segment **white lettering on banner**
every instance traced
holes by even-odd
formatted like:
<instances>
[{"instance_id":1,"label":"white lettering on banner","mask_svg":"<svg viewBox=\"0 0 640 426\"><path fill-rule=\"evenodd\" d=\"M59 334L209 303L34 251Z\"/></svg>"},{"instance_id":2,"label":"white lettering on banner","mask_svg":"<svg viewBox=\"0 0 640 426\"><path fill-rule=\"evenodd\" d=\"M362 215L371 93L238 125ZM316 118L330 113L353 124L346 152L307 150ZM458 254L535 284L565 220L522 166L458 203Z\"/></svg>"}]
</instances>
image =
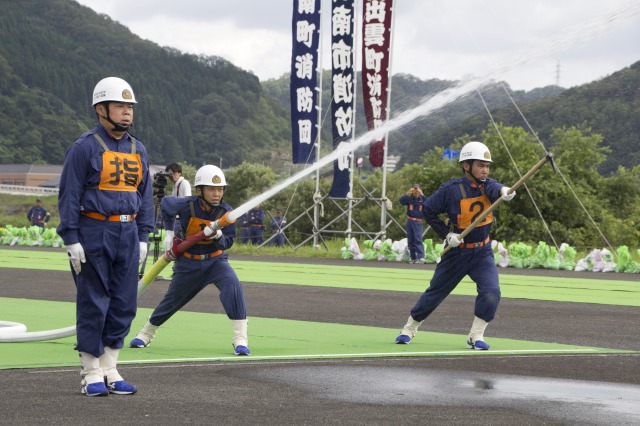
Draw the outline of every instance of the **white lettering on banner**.
<instances>
[{"instance_id":1,"label":"white lettering on banner","mask_svg":"<svg viewBox=\"0 0 640 426\"><path fill-rule=\"evenodd\" d=\"M343 171L349 168L351 155L350 153L346 153L346 154L339 156L337 159L338 166L339 170ZM335 149L337 150L341 150L345 149L345 153L346 151L345 145L349 145L347 144L349 143L344 141L339 143L337 148Z\"/></svg>"},{"instance_id":2,"label":"white lettering on banner","mask_svg":"<svg viewBox=\"0 0 640 426\"><path fill-rule=\"evenodd\" d=\"M306 13L310 14L315 13L315 0L299 0L298 7L298 13L302 14Z\"/></svg>"},{"instance_id":3,"label":"white lettering on banner","mask_svg":"<svg viewBox=\"0 0 640 426\"><path fill-rule=\"evenodd\" d=\"M369 96L380 96L382 93L382 76L377 73L373 74L366 74L367 80L367 85L369 88Z\"/></svg>"},{"instance_id":4,"label":"white lettering on banner","mask_svg":"<svg viewBox=\"0 0 640 426\"><path fill-rule=\"evenodd\" d=\"M386 6L386 2L383 0L374 0L369 3L366 3L365 8L365 21L369 22L372 20L376 20L382 22L384 21L386 14L385 10Z\"/></svg>"},{"instance_id":5,"label":"white lettering on banner","mask_svg":"<svg viewBox=\"0 0 640 426\"><path fill-rule=\"evenodd\" d=\"M366 47L373 45L383 46L385 37L385 28L383 23L369 23L365 25L364 32L364 42Z\"/></svg>"},{"instance_id":6,"label":"white lettering on banner","mask_svg":"<svg viewBox=\"0 0 640 426\"><path fill-rule=\"evenodd\" d=\"M334 69L344 70L351 67L352 55L352 50L350 46L346 44L343 40L338 41L340 42L332 44L332 57L333 65Z\"/></svg>"},{"instance_id":7,"label":"white lettering on banner","mask_svg":"<svg viewBox=\"0 0 640 426\"><path fill-rule=\"evenodd\" d=\"M296 77L301 79L305 78L311 80L314 68L313 55L307 53L301 56L296 56L296 62L295 66L296 70Z\"/></svg>"},{"instance_id":8,"label":"white lettering on banner","mask_svg":"<svg viewBox=\"0 0 640 426\"><path fill-rule=\"evenodd\" d=\"M308 21L298 21L296 28L297 29L296 34L296 40L304 44L308 47L312 47L313 39L312 41L314 31L316 30L315 24L309 24Z\"/></svg>"},{"instance_id":9,"label":"white lettering on banner","mask_svg":"<svg viewBox=\"0 0 640 426\"><path fill-rule=\"evenodd\" d=\"M333 85L334 101L337 103L351 103L353 98L353 89L352 74L346 75L333 75Z\"/></svg>"},{"instance_id":10,"label":"white lettering on banner","mask_svg":"<svg viewBox=\"0 0 640 426\"><path fill-rule=\"evenodd\" d=\"M367 48L365 50L365 65L367 69L375 70L375 72L381 72L381 62L385 55L381 52L377 52L373 49Z\"/></svg>"},{"instance_id":11,"label":"white lettering on banner","mask_svg":"<svg viewBox=\"0 0 640 426\"><path fill-rule=\"evenodd\" d=\"M351 33L351 9L341 6L333 9L332 24L332 35L343 35Z\"/></svg>"},{"instance_id":12,"label":"white lettering on banner","mask_svg":"<svg viewBox=\"0 0 640 426\"><path fill-rule=\"evenodd\" d=\"M335 120L336 128L340 136L346 136L350 134L352 126L352 108L348 107L346 111L341 107L337 109L335 116Z\"/></svg>"},{"instance_id":13,"label":"white lettering on banner","mask_svg":"<svg viewBox=\"0 0 640 426\"><path fill-rule=\"evenodd\" d=\"M313 93L309 87L303 87L296 89L297 110L301 112L311 112L313 107Z\"/></svg>"},{"instance_id":14,"label":"white lettering on banner","mask_svg":"<svg viewBox=\"0 0 640 426\"><path fill-rule=\"evenodd\" d=\"M307 120L298 120L299 138L299 142L306 144L311 144L311 121L307 119Z\"/></svg>"},{"instance_id":15,"label":"white lettering on banner","mask_svg":"<svg viewBox=\"0 0 640 426\"><path fill-rule=\"evenodd\" d=\"M381 107L382 103L381 99L373 97L369 99L371 104L374 118L379 120L381 116L382 111ZM374 126L377 127L379 126Z\"/></svg>"}]
</instances>

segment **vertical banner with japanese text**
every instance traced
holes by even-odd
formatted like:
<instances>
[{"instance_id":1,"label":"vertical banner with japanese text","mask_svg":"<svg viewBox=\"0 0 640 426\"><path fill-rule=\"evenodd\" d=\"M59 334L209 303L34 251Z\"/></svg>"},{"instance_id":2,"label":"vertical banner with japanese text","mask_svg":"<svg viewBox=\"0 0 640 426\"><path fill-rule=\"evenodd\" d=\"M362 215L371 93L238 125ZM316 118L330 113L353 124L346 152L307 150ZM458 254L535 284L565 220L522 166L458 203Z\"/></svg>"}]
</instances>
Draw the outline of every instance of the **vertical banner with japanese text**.
<instances>
[{"instance_id":1,"label":"vertical banner with japanese text","mask_svg":"<svg viewBox=\"0 0 640 426\"><path fill-rule=\"evenodd\" d=\"M354 0L332 0L331 25L332 92L332 102L331 106L332 120L333 150L340 149L346 144L350 143L353 133L354 103L354 29L355 25L354 6ZM331 197L342 198L347 197L351 191L350 182L350 169L352 152L346 152L334 162L333 184L329 193Z\"/></svg>"},{"instance_id":2,"label":"vertical banner with japanese text","mask_svg":"<svg viewBox=\"0 0 640 426\"><path fill-rule=\"evenodd\" d=\"M322 66L318 63L320 35L320 0L293 0L292 39L293 43L291 68L290 87L291 116L292 132L292 163L297 164L306 164L315 162L315 147L318 131L319 98L320 94L318 84L318 70Z\"/></svg>"},{"instance_id":3,"label":"vertical banner with japanese text","mask_svg":"<svg viewBox=\"0 0 640 426\"><path fill-rule=\"evenodd\" d=\"M388 118L389 63L392 19L392 6L393 0L364 0L362 30L362 77L364 110L368 131L380 127ZM385 142L384 137L371 143L369 158L372 167L383 167L385 154L384 150Z\"/></svg>"}]
</instances>

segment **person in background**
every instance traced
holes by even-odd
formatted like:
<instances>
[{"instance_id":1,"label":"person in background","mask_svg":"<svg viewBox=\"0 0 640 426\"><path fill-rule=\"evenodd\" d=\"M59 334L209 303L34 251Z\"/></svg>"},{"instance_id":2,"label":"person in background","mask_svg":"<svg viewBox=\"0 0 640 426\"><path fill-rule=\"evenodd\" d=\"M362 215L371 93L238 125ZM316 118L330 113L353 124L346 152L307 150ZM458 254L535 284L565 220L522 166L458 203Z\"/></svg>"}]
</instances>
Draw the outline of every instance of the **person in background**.
<instances>
[{"instance_id":1,"label":"person in background","mask_svg":"<svg viewBox=\"0 0 640 426\"><path fill-rule=\"evenodd\" d=\"M258 245L263 243L263 231L264 213L262 209L257 205L247 213L249 218L250 230L250 239L252 244Z\"/></svg>"},{"instance_id":2,"label":"person in background","mask_svg":"<svg viewBox=\"0 0 640 426\"><path fill-rule=\"evenodd\" d=\"M167 292L146 323L130 343L130 348L146 348L154 338L159 327L208 285L213 284L219 289L222 305L233 326L233 347L236 355L249 355L246 310L242 286L236 274L228 261L228 255L225 251L232 247L236 234L235 223L213 232L209 226L233 208L222 200L227 184L223 171L216 166L206 165L198 170L195 178L196 196L183 198L172 196L164 197L161 202L162 216L166 229L173 229L173 221L182 221L181 228L186 230L186 238L191 237L203 230L210 231L209 238L199 242L177 257L173 245L181 242L172 231L167 231L165 246L169 248L165 256L175 261L173 278Z\"/></svg>"},{"instance_id":3,"label":"person in background","mask_svg":"<svg viewBox=\"0 0 640 426\"><path fill-rule=\"evenodd\" d=\"M145 146L128 132L134 121L134 105L136 101L132 87L124 80L117 77L107 77L97 83L93 92L93 105L98 122L95 128L85 133L67 149L60 181L58 201L60 221L57 231L66 246L73 278L77 287L76 312L77 350L80 356L82 393L88 396L105 396L109 394L135 394L137 389L122 378L117 369L118 356L136 313L137 305L138 269L140 261L146 258L148 238L154 226L154 206L152 182L150 177L148 156Z\"/></svg>"},{"instance_id":4,"label":"person in background","mask_svg":"<svg viewBox=\"0 0 640 426\"><path fill-rule=\"evenodd\" d=\"M176 163L172 163L166 166L165 171L171 173L170 179L173 183L172 195L178 197L192 197L191 183L182 176L182 168L180 164ZM183 234L183 230L179 228L180 221L176 221L177 228L173 229L174 233ZM157 219L161 224L163 218L159 215ZM158 224L156 224L156 228L159 228ZM171 247L165 247L165 250L169 248Z\"/></svg>"},{"instance_id":5,"label":"person in background","mask_svg":"<svg viewBox=\"0 0 640 426\"><path fill-rule=\"evenodd\" d=\"M247 212L240 217L238 221L240 225L240 244L247 244L251 242L250 228L249 217Z\"/></svg>"},{"instance_id":6,"label":"person in background","mask_svg":"<svg viewBox=\"0 0 640 426\"><path fill-rule=\"evenodd\" d=\"M278 208L275 212L275 216L271 218L270 223L271 232L272 236L275 235L269 242L269 247L274 245L278 247L284 247L285 239L282 229L286 224L286 217L283 216L283 211Z\"/></svg>"},{"instance_id":7,"label":"person in background","mask_svg":"<svg viewBox=\"0 0 640 426\"><path fill-rule=\"evenodd\" d=\"M28 210L27 214L27 218L31 225L32 226L37 226L43 229L45 228L45 224L52 218L49 212L43 205L41 199L36 199L34 205Z\"/></svg>"},{"instance_id":8,"label":"person in background","mask_svg":"<svg viewBox=\"0 0 640 426\"><path fill-rule=\"evenodd\" d=\"M172 173L170 178L173 183L173 190L172 195L179 197L188 197L192 196L192 191L190 183L182 175L182 167L177 163L172 163L166 166L165 171Z\"/></svg>"},{"instance_id":9,"label":"person in background","mask_svg":"<svg viewBox=\"0 0 640 426\"><path fill-rule=\"evenodd\" d=\"M403 196L400 199L400 204L407 207L407 218L405 226L407 237L407 242L410 254L410 259L409 263L425 263L424 247L422 239L423 228L422 221L423 204L427 199L420 188L419 184L414 184L412 188Z\"/></svg>"},{"instance_id":10,"label":"person in background","mask_svg":"<svg viewBox=\"0 0 640 426\"><path fill-rule=\"evenodd\" d=\"M407 344L411 342L421 324L456 287L467 274L476 283L477 295L475 302L474 318L466 343L468 349L489 350L490 346L484 340L484 332L489 322L494 319L501 296L498 273L490 240L490 233L493 217L492 212L463 238L459 234L471 225L478 216L500 198L507 202L515 197L515 193L498 181L488 178L492 161L490 151L483 143L473 141L468 143L461 149L459 162L462 166L463 177L452 179L445 183L424 203L423 215L434 231L440 235L451 248L442 258L436 267L429 286L412 309L407 322L396 340L397 344ZM449 220L449 226L438 216L445 213Z\"/></svg>"}]
</instances>

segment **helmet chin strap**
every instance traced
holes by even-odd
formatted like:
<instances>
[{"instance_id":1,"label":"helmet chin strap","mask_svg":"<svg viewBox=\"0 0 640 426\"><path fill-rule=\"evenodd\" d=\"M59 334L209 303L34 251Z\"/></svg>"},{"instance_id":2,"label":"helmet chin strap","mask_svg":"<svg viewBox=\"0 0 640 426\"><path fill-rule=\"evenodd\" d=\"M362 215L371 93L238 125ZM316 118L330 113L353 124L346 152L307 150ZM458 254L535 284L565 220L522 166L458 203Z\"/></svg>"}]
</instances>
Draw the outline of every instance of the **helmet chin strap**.
<instances>
[{"instance_id":1,"label":"helmet chin strap","mask_svg":"<svg viewBox=\"0 0 640 426\"><path fill-rule=\"evenodd\" d=\"M471 161L468 163L470 166L469 171L465 170L465 173L469 175L478 185L482 185L487 180L481 180L477 178L477 177L473 175L472 170L473 164L473 160L469 160Z\"/></svg>"},{"instance_id":2,"label":"helmet chin strap","mask_svg":"<svg viewBox=\"0 0 640 426\"><path fill-rule=\"evenodd\" d=\"M220 205L222 201L222 199L217 203L210 203L205 199L203 195L199 195L199 199L200 198L207 209L207 210L211 210L211 209ZM200 194L202 194L202 190L201 189Z\"/></svg>"},{"instance_id":3,"label":"helmet chin strap","mask_svg":"<svg viewBox=\"0 0 640 426\"><path fill-rule=\"evenodd\" d=\"M120 124L115 122L110 118L109 105L108 103L105 103L105 107L107 112L107 116L105 117L101 115L99 115L100 117L104 119L110 123L114 126L111 130L114 131L122 132L129 131L132 125L124 126Z\"/></svg>"}]
</instances>

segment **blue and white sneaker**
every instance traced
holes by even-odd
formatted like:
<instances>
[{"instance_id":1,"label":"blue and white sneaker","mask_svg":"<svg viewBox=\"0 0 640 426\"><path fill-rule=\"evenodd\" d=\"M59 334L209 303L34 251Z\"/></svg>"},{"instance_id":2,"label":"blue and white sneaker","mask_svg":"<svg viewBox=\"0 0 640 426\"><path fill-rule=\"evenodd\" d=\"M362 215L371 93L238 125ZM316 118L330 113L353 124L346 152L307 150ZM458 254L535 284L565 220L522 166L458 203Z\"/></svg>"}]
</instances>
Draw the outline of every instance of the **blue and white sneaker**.
<instances>
[{"instance_id":1,"label":"blue and white sneaker","mask_svg":"<svg viewBox=\"0 0 640 426\"><path fill-rule=\"evenodd\" d=\"M236 355L239 356L246 356L250 355L250 351L248 347L243 345L238 345L233 347Z\"/></svg>"},{"instance_id":2,"label":"blue and white sneaker","mask_svg":"<svg viewBox=\"0 0 640 426\"><path fill-rule=\"evenodd\" d=\"M82 386L82 394L93 397L94 396L106 396L110 393L104 382L95 382L97 383L92 383Z\"/></svg>"},{"instance_id":3,"label":"blue and white sneaker","mask_svg":"<svg viewBox=\"0 0 640 426\"><path fill-rule=\"evenodd\" d=\"M137 338L133 338L135 339L132 339L129 345L130 345L130 348L143 348L149 345L146 343L141 339Z\"/></svg>"},{"instance_id":4,"label":"blue and white sneaker","mask_svg":"<svg viewBox=\"0 0 640 426\"><path fill-rule=\"evenodd\" d=\"M490 345L485 342L481 340L472 341L474 340L470 338L467 341L467 348L469 349L482 350L488 350L490 349Z\"/></svg>"},{"instance_id":5,"label":"blue and white sneaker","mask_svg":"<svg viewBox=\"0 0 640 426\"><path fill-rule=\"evenodd\" d=\"M396 344L409 344L411 341L411 337L407 335L403 334L402 334L398 336L395 341Z\"/></svg>"},{"instance_id":6,"label":"blue and white sneaker","mask_svg":"<svg viewBox=\"0 0 640 426\"><path fill-rule=\"evenodd\" d=\"M137 388L123 380L113 382L108 385L108 392L110 393L124 395L134 394L137 392Z\"/></svg>"}]
</instances>

